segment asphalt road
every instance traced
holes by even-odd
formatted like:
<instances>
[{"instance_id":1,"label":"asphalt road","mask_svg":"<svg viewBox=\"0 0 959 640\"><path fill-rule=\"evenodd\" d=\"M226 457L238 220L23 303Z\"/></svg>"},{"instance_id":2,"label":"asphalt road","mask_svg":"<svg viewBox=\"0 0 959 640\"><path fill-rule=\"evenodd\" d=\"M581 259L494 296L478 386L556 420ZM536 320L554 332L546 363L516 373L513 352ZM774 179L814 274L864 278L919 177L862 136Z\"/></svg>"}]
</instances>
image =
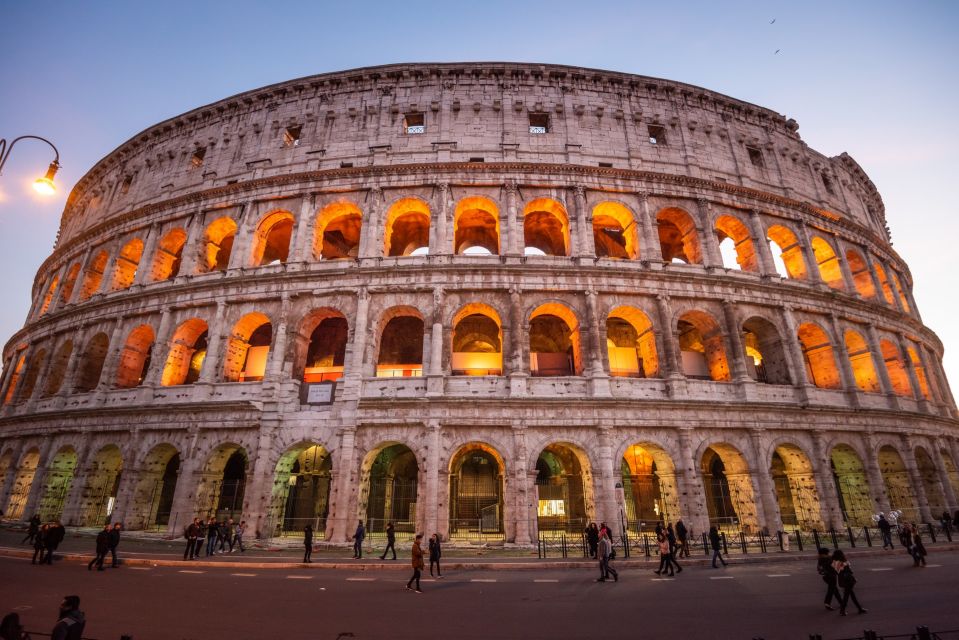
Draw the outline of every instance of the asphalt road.
<instances>
[{"instance_id":1,"label":"asphalt road","mask_svg":"<svg viewBox=\"0 0 959 640\"><path fill-rule=\"evenodd\" d=\"M101 640L116 640L125 632L136 640L193 638L206 640L339 639L461 639L658 638L803 639L816 632L828 639L856 637L869 628L882 635L908 633L923 623L934 631L959 629L959 552L930 555L928 568L915 570L902 550L886 557L854 560L859 599L870 612L843 618L822 608L824 586L811 563L791 562L735 566L718 570L691 566L673 580L661 580L649 570L622 570L619 583L595 583L598 571L585 570L469 571L450 573L441 580L423 582L423 595L406 590L407 571L400 567L394 570L250 569L175 567L124 567L99 573L76 563L37 567L22 559L0 557L0 612L19 611L27 629L49 633L62 595L78 593L89 621L84 636Z\"/></svg>"}]
</instances>

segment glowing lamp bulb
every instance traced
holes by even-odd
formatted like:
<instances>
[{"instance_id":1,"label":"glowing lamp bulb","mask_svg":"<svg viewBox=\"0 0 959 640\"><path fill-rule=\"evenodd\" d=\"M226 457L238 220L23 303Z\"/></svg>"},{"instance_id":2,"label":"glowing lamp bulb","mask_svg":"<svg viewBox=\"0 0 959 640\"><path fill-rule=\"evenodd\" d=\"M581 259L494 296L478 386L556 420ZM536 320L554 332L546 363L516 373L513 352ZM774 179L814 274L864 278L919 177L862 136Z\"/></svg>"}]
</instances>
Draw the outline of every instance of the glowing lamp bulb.
<instances>
[{"instance_id":1,"label":"glowing lamp bulb","mask_svg":"<svg viewBox=\"0 0 959 640\"><path fill-rule=\"evenodd\" d=\"M53 195L56 191L56 187L53 181L53 179L59 167L58 163L54 160L49 166L45 176L36 180L33 184L34 189L39 193L46 196Z\"/></svg>"}]
</instances>

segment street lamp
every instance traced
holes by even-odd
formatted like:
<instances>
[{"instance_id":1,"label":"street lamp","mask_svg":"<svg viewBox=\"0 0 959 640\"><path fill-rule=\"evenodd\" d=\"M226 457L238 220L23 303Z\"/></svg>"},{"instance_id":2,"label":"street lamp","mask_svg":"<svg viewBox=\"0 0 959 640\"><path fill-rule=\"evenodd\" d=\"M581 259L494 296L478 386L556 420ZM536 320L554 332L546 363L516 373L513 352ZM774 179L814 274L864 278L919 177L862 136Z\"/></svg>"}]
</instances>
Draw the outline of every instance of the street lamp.
<instances>
[{"instance_id":1,"label":"street lamp","mask_svg":"<svg viewBox=\"0 0 959 640\"><path fill-rule=\"evenodd\" d=\"M25 135L14 139L8 144L6 139L0 139L0 175L11 153L14 146L18 141L25 139L33 139L42 141L49 145L55 152L55 158L49 165L45 175L34 182L33 186L36 191L43 195L51 195L55 193L56 187L53 181L55 174L60 167L59 158L59 153L55 146L48 140L39 136Z\"/></svg>"}]
</instances>

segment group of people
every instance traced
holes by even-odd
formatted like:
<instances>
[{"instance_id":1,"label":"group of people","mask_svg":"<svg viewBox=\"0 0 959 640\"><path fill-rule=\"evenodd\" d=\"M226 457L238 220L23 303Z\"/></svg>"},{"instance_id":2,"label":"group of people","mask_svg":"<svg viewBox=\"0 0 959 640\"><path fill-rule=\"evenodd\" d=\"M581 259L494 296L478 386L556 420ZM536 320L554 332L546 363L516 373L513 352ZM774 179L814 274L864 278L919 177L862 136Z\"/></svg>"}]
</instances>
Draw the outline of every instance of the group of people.
<instances>
[{"instance_id":1,"label":"group of people","mask_svg":"<svg viewBox=\"0 0 959 640\"><path fill-rule=\"evenodd\" d=\"M232 518L225 518L218 522L215 517L210 517L205 523L199 518L194 518L193 522L185 527L184 534L186 545L183 556L184 560L199 558L205 542L206 546L206 556L211 556L217 553L231 553L235 551L244 552L243 538L247 527L246 520L235 523Z\"/></svg>"},{"instance_id":2,"label":"group of people","mask_svg":"<svg viewBox=\"0 0 959 640\"><path fill-rule=\"evenodd\" d=\"M52 565L55 552L65 537L65 528L59 520L41 524L41 517L37 513L29 521L27 534L20 544L28 543L32 544L34 551L31 564L45 564Z\"/></svg>"},{"instance_id":3,"label":"group of people","mask_svg":"<svg viewBox=\"0 0 959 640\"><path fill-rule=\"evenodd\" d=\"M82 636L86 622L84 613L79 609L80 603L80 597L72 594L64 597L59 606L58 619L49 636L52 640L82 640ZM26 640L30 638L20 621L19 613L13 612L6 615L0 623L0 640Z\"/></svg>"},{"instance_id":4,"label":"group of people","mask_svg":"<svg viewBox=\"0 0 959 640\"><path fill-rule=\"evenodd\" d=\"M850 600L857 608L860 615L868 612L859 602L853 589L857 581L850 564L842 550L837 549L830 554L830 549L823 547L818 550L817 569L827 587L824 603L827 610L834 610L832 603L834 598L840 606L840 616L846 616L847 607Z\"/></svg>"},{"instance_id":5,"label":"group of people","mask_svg":"<svg viewBox=\"0 0 959 640\"><path fill-rule=\"evenodd\" d=\"M913 559L915 567L926 566L926 558L927 552L918 526L914 523L905 523L899 526L899 541ZM877 522L883 542L883 549L894 549L892 538L892 524L886 519L884 514L880 513ZM940 522L945 529L952 525L948 512L944 512ZM955 516L959 521L959 511Z\"/></svg>"},{"instance_id":6,"label":"group of people","mask_svg":"<svg viewBox=\"0 0 959 640\"><path fill-rule=\"evenodd\" d=\"M406 586L406 589L418 593L422 593L420 583L421 573L425 566L424 557L424 552L422 548L422 542L423 534L416 534L411 551L411 564L413 569L413 573ZM440 569L441 547L441 538L439 534L435 532L430 538L428 545L428 550L430 562L430 577L434 576L433 571L435 565L437 572L435 577L439 579L443 577Z\"/></svg>"},{"instance_id":7,"label":"group of people","mask_svg":"<svg viewBox=\"0 0 959 640\"><path fill-rule=\"evenodd\" d=\"M122 529L122 524L118 522L111 524L106 524L103 530L98 533L95 542L96 549L95 556L88 564L88 571L96 566L98 571L103 571L105 558L108 551L111 555L111 567L116 568L119 566L117 554L117 548L120 542L120 538Z\"/></svg>"}]
</instances>

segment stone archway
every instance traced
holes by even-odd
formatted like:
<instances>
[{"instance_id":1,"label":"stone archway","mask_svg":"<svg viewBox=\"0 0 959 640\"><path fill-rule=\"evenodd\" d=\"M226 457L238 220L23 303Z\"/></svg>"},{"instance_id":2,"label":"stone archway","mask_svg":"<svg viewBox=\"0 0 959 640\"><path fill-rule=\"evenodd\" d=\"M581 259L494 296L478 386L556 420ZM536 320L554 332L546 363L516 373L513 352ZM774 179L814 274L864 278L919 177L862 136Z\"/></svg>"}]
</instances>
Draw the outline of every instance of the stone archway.
<instances>
[{"instance_id":1,"label":"stone archway","mask_svg":"<svg viewBox=\"0 0 959 640\"><path fill-rule=\"evenodd\" d=\"M902 512L900 520L911 522L919 522L921 518L918 500L907 469L899 452L890 445L880 447L878 454L878 463L889 500L891 509Z\"/></svg>"},{"instance_id":2,"label":"stone archway","mask_svg":"<svg viewBox=\"0 0 959 640\"><path fill-rule=\"evenodd\" d=\"M128 520L125 524L128 529L148 529L170 524L173 499L177 484L181 463L181 457L175 446L163 442L152 448L142 461L134 489Z\"/></svg>"},{"instance_id":3,"label":"stone archway","mask_svg":"<svg viewBox=\"0 0 959 640\"><path fill-rule=\"evenodd\" d=\"M824 530L820 499L817 488L813 467L809 458L798 446L791 444L782 444L774 450L771 460L770 471L779 507L782 524L806 530Z\"/></svg>"},{"instance_id":4,"label":"stone archway","mask_svg":"<svg viewBox=\"0 0 959 640\"><path fill-rule=\"evenodd\" d=\"M37 509L42 521L47 522L61 519L67 497L73 484L78 458L76 451L72 446L64 446L56 453L48 467L43 483L43 487Z\"/></svg>"},{"instance_id":5,"label":"stone archway","mask_svg":"<svg viewBox=\"0 0 959 640\"><path fill-rule=\"evenodd\" d=\"M680 517L680 491L677 483L674 464L668 453L660 446L646 442L634 444L628 447L621 461L621 470L627 529L633 532L652 531L658 522L674 521Z\"/></svg>"},{"instance_id":6,"label":"stone archway","mask_svg":"<svg viewBox=\"0 0 959 640\"><path fill-rule=\"evenodd\" d=\"M708 447L702 455L701 462L709 523L721 529L753 532L759 528L757 510L752 481L747 463L743 454L730 444L718 443Z\"/></svg>"},{"instance_id":7,"label":"stone archway","mask_svg":"<svg viewBox=\"0 0 959 640\"><path fill-rule=\"evenodd\" d=\"M420 476L420 468L414 453L407 445L391 442L376 448L365 457L361 471L361 494L359 500L360 517L366 522L367 532L372 535L385 534L387 522L393 522L398 539L412 539L417 529L418 508L418 492Z\"/></svg>"},{"instance_id":8,"label":"stone archway","mask_svg":"<svg viewBox=\"0 0 959 640\"><path fill-rule=\"evenodd\" d=\"M847 526L869 526L873 524L872 517L877 508L870 496L870 489L868 480L862 460L853 448L846 444L838 444L832 450L830 456L831 472L833 476L842 515Z\"/></svg>"},{"instance_id":9,"label":"stone archway","mask_svg":"<svg viewBox=\"0 0 959 640\"><path fill-rule=\"evenodd\" d=\"M487 445L480 443L473 443L461 447L452 458L450 465L450 518L449 529L451 539L472 540L501 540L505 538L504 517L504 486L505 466L499 453Z\"/></svg>"},{"instance_id":10,"label":"stone archway","mask_svg":"<svg viewBox=\"0 0 959 640\"><path fill-rule=\"evenodd\" d=\"M94 456L87 470L85 482L77 511L77 526L99 527L109 521L118 494L123 468L123 462L120 449L115 445L107 445L99 450Z\"/></svg>"},{"instance_id":11,"label":"stone archway","mask_svg":"<svg viewBox=\"0 0 959 640\"><path fill-rule=\"evenodd\" d=\"M323 445L305 442L288 449L280 458L275 466L268 529L271 535L299 535L308 523L312 526L316 535L325 537L329 513L332 482L332 457Z\"/></svg>"},{"instance_id":12,"label":"stone archway","mask_svg":"<svg viewBox=\"0 0 959 640\"><path fill-rule=\"evenodd\" d=\"M541 533L579 533L584 530L594 510L592 506L592 480L588 460L584 452L578 448L566 443L554 443L545 447L538 457L535 468L537 472L535 483L538 497L537 508L537 530Z\"/></svg>"},{"instance_id":13,"label":"stone archway","mask_svg":"<svg viewBox=\"0 0 959 640\"><path fill-rule=\"evenodd\" d=\"M24 513L40 460L40 454L38 449L32 448L22 455L4 511L7 518L13 520L19 520L25 517Z\"/></svg>"},{"instance_id":14,"label":"stone archway","mask_svg":"<svg viewBox=\"0 0 959 640\"><path fill-rule=\"evenodd\" d=\"M947 508L946 499L936 466L928 451L922 447L916 447L915 454L917 468L924 493L931 513L935 520Z\"/></svg>"},{"instance_id":15,"label":"stone archway","mask_svg":"<svg viewBox=\"0 0 959 640\"><path fill-rule=\"evenodd\" d=\"M209 456L203 468L196 492L195 511L202 516L220 519L231 518L238 521L242 513L247 473L248 457L244 448L234 443L225 443L216 448Z\"/></svg>"}]
</instances>

